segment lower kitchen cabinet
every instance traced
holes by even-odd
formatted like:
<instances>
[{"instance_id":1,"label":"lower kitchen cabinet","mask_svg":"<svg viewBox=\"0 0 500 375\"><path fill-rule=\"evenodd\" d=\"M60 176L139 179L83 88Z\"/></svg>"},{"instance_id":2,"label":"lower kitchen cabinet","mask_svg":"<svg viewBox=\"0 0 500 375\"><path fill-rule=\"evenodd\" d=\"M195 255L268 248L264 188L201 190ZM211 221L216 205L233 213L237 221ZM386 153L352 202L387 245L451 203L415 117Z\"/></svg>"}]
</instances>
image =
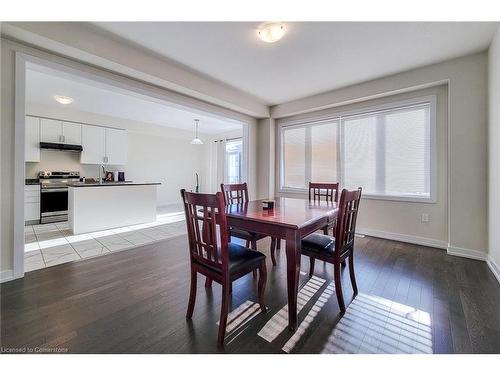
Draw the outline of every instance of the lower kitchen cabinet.
<instances>
[{"instance_id":1,"label":"lower kitchen cabinet","mask_svg":"<svg viewBox=\"0 0 500 375\"><path fill-rule=\"evenodd\" d=\"M40 185L25 185L24 196L24 214L26 222L31 221L38 221L40 218Z\"/></svg>"}]
</instances>

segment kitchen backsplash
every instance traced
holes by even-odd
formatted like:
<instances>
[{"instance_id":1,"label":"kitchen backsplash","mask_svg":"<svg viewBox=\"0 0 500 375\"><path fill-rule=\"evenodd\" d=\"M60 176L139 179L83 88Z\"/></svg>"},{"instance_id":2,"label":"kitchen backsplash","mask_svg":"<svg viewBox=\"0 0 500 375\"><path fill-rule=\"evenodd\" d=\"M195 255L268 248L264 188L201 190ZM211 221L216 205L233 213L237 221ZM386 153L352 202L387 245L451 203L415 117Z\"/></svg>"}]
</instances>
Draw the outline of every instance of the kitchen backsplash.
<instances>
[{"instance_id":1,"label":"kitchen backsplash","mask_svg":"<svg viewBox=\"0 0 500 375\"><path fill-rule=\"evenodd\" d=\"M26 178L38 178L38 172L43 170L56 171L79 171L81 176L98 178L98 165L80 164L80 153L52 150L47 150L41 149L40 162L36 163L26 163ZM104 167L108 170L115 171L116 169L112 167Z\"/></svg>"}]
</instances>

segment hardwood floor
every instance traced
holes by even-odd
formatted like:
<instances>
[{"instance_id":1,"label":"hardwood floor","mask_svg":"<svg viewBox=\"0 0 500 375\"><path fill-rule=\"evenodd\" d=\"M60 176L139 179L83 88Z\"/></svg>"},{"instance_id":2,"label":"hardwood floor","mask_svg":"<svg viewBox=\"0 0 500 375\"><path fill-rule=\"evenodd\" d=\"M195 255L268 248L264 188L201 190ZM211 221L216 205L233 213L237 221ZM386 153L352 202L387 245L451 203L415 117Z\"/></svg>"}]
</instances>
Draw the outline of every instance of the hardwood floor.
<instances>
[{"instance_id":1,"label":"hardwood floor","mask_svg":"<svg viewBox=\"0 0 500 375\"><path fill-rule=\"evenodd\" d=\"M256 282L250 274L233 284L233 297L224 350L215 348L220 310L220 286L214 283L212 289L204 289L204 280L199 279L197 300L192 321L186 321L185 316L189 291L189 275L187 241L185 235L161 242L88 260L65 264L27 273L25 278L1 284L1 347L6 348L28 348L49 351L56 347L59 352L83 353L247 353L500 353L500 287L485 263L446 255L442 250L367 237L356 239L355 262L359 294L352 303L348 269L343 269L343 285L346 304L350 304L345 315L340 319L330 266L317 261L315 275L311 280L307 276L309 261L303 256L299 298L299 329L294 333L287 331L286 290L286 266L284 249L277 253L278 265L274 268L268 255L268 281L266 293L267 314L260 314L256 294ZM267 254L270 243L261 240L258 247Z\"/></svg>"}]
</instances>

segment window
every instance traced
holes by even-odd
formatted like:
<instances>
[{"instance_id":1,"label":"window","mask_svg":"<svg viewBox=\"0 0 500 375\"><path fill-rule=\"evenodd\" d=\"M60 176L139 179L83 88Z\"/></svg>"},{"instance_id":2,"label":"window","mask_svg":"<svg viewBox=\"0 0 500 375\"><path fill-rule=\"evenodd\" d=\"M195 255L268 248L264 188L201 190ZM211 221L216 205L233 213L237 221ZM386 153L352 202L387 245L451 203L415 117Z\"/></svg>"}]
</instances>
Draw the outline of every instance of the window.
<instances>
[{"instance_id":1,"label":"window","mask_svg":"<svg viewBox=\"0 0 500 375\"><path fill-rule=\"evenodd\" d=\"M362 186L365 196L385 199L433 201L432 172L433 133L435 98L426 98L416 101L396 104L357 113L340 114L331 119L291 125L281 125L281 190L305 190L309 181L324 182L339 181L342 186L351 189Z\"/></svg>"},{"instance_id":2,"label":"window","mask_svg":"<svg viewBox=\"0 0 500 375\"><path fill-rule=\"evenodd\" d=\"M304 189L310 180L319 181L329 181L337 179L337 140L338 122L334 121L329 122L289 127L283 128L283 179L285 187L291 189Z\"/></svg>"},{"instance_id":3,"label":"window","mask_svg":"<svg viewBox=\"0 0 500 375\"><path fill-rule=\"evenodd\" d=\"M242 149L243 143L241 138L235 139L227 140L226 145L226 183L232 184L237 183L241 183L242 179Z\"/></svg>"}]
</instances>

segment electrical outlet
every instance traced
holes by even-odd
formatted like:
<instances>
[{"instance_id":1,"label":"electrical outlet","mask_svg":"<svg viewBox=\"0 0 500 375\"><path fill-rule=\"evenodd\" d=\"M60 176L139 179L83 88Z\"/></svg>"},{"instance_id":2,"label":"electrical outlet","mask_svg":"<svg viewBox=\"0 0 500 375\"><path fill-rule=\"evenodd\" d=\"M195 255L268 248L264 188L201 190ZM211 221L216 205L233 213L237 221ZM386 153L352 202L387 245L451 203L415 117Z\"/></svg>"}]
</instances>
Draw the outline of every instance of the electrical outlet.
<instances>
[{"instance_id":1,"label":"electrical outlet","mask_svg":"<svg viewBox=\"0 0 500 375\"><path fill-rule=\"evenodd\" d=\"M430 221L429 216L429 214L427 213L422 213L421 220L422 223L426 223Z\"/></svg>"}]
</instances>

